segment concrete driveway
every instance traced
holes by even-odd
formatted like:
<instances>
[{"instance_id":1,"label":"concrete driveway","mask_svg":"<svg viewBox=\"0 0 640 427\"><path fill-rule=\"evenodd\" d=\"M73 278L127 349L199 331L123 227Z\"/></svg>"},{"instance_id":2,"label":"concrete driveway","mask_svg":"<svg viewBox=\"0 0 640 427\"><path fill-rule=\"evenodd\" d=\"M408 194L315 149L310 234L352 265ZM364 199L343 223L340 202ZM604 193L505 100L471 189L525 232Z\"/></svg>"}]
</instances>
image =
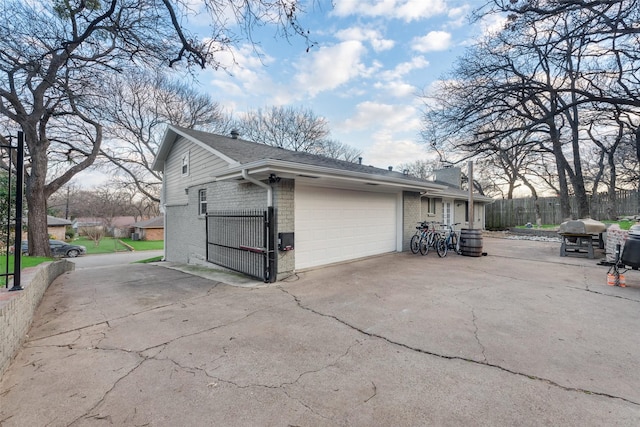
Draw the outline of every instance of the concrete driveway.
<instances>
[{"instance_id":1,"label":"concrete driveway","mask_svg":"<svg viewBox=\"0 0 640 427\"><path fill-rule=\"evenodd\" d=\"M256 426L342 426L495 425L640 426L640 271L627 272L627 288L606 286L607 267L598 266L596 260L558 256L560 244L484 238L485 257L395 254L307 272L270 286L239 287L158 265L127 265L78 269L59 278L47 291L25 345L0 383L0 426Z\"/></svg>"}]
</instances>

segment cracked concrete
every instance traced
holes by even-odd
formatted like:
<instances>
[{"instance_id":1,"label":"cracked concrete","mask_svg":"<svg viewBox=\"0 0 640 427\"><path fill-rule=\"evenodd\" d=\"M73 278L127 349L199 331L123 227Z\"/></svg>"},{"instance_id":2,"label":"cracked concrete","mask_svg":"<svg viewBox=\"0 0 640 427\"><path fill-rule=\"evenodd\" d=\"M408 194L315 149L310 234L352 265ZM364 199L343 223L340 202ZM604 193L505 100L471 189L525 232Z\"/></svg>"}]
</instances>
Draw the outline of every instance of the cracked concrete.
<instances>
[{"instance_id":1,"label":"cracked concrete","mask_svg":"<svg viewBox=\"0 0 640 427\"><path fill-rule=\"evenodd\" d=\"M271 285L243 282L240 287L225 285L223 273L208 279L158 265L123 265L116 267L78 269L57 279L45 295L25 345L0 383L0 426L187 425L283 425L302 426L441 425L640 425L640 344L640 272L627 273L628 288L606 287L606 267L597 266L594 260L558 257L558 244L484 238L487 257L471 258L450 254L445 258L396 254L301 273L287 281Z\"/></svg>"}]
</instances>

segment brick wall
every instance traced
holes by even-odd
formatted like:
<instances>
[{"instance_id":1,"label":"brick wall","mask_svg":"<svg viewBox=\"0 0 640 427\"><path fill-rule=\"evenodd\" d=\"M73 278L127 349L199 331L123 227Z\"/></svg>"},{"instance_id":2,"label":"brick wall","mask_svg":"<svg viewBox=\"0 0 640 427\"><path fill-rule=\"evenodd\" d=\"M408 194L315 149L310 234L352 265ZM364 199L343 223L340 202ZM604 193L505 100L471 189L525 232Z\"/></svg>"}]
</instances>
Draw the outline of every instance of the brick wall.
<instances>
[{"instance_id":1,"label":"brick wall","mask_svg":"<svg viewBox=\"0 0 640 427\"><path fill-rule=\"evenodd\" d=\"M207 207L208 211L226 210L267 209L267 190L252 183L220 182L213 182L188 188L187 198L189 203L180 205L170 205L166 207L166 224L165 255L167 261L177 262L189 264L201 264L206 262L206 217L199 214L199 190L206 189L207 193Z\"/></svg>"},{"instance_id":2,"label":"brick wall","mask_svg":"<svg viewBox=\"0 0 640 427\"><path fill-rule=\"evenodd\" d=\"M415 234L417 223L424 219L421 216L421 205L420 194L416 192L405 192L403 194L403 231L402 250L406 251L410 250L409 244L411 237Z\"/></svg>"},{"instance_id":3,"label":"brick wall","mask_svg":"<svg viewBox=\"0 0 640 427\"><path fill-rule=\"evenodd\" d=\"M24 340L31 325L34 313L40 302L45 291L52 281L65 272L72 271L75 267L74 263L64 260L42 264L36 267L23 270L21 280L24 290L20 291L10 292L5 288L0 289L0 377L5 372Z\"/></svg>"},{"instance_id":4,"label":"brick wall","mask_svg":"<svg viewBox=\"0 0 640 427\"><path fill-rule=\"evenodd\" d=\"M276 233L290 232L294 232L295 226L295 181L282 179L274 188L274 205L277 222ZM295 242L293 251L277 251L277 272L278 270L277 280L281 280L292 275L295 269ZM278 242L276 234L276 247Z\"/></svg>"}]
</instances>

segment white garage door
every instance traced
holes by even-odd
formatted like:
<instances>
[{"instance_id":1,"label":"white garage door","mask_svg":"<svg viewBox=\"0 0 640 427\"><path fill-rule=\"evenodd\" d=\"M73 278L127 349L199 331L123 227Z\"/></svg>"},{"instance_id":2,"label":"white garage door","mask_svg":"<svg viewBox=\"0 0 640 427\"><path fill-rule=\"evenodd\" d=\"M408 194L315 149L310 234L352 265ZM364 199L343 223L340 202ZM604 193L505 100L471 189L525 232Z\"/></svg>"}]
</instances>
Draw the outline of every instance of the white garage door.
<instances>
[{"instance_id":1,"label":"white garage door","mask_svg":"<svg viewBox=\"0 0 640 427\"><path fill-rule=\"evenodd\" d=\"M383 253L395 251L397 230L397 198L395 194L378 193L303 186L296 184L295 199L295 258L296 270Z\"/></svg>"}]
</instances>

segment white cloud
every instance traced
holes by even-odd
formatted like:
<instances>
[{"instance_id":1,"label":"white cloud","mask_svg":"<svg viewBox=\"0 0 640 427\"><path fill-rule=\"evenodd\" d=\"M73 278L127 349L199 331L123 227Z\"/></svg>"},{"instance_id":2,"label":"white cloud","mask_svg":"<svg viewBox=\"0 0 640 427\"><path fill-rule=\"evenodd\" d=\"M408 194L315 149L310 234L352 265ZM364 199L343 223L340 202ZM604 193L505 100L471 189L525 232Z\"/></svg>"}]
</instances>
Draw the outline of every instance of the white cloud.
<instances>
[{"instance_id":1,"label":"white cloud","mask_svg":"<svg viewBox=\"0 0 640 427\"><path fill-rule=\"evenodd\" d=\"M376 30L357 27L353 27L338 31L335 36L342 41L347 41L354 40L364 42L369 42L374 50L377 52L388 50L392 48L395 44L394 40L385 39L380 32Z\"/></svg>"},{"instance_id":2,"label":"white cloud","mask_svg":"<svg viewBox=\"0 0 640 427\"><path fill-rule=\"evenodd\" d=\"M444 0L334 0L334 8L333 13L342 17L353 15L359 15L371 17L380 17L401 19L408 22L438 15L446 12L446 5Z\"/></svg>"},{"instance_id":3,"label":"white cloud","mask_svg":"<svg viewBox=\"0 0 640 427\"><path fill-rule=\"evenodd\" d=\"M448 11L447 15L450 20L446 25L447 28L460 28L468 23L467 17L470 9L469 5L465 5L453 8Z\"/></svg>"},{"instance_id":4,"label":"white cloud","mask_svg":"<svg viewBox=\"0 0 640 427\"><path fill-rule=\"evenodd\" d=\"M357 110L356 115L352 118L345 120L342 125L344 129L349 130L374 129L384 128L393 131L414 131L419 129L420 124L417 112L413 106L406 105L383 104L370 101L366 101L357 105Z\"/></svg>"},{"instance_id":5,"label":"white cloud","mask_svg":"<svg viewBox=\"0 0 640 427\"><path fill-rule=\"evenodd\" d=\"M408 138L398 137L394 137L391 133L385 132L381 132L374 135L374 144L364 154L364 163L382 167L392 166L396 167L403 164L425 159L429 157L429 152L426 146Z\"/></svg>"},{"instance_id":6,"label":"white cloud","mask_svg":"<svg viewBox=\"0 0 640 427\"><path fill-rule=\"evenodd\" d=\"M300 90L314 96L323 91L334 89L348 82L354 78L370 74L373 70L367 68L361 61L361 57L366 53L366 49L362 43L356 40L343 42L333 46L320 48L297 64L296 68L299 72L294 78Z\"/></svg>"},{"instance_id":7,"label":"white cloud","mask_svg":"<svg viewBox=\"0 0 640 427\"><path fill-rule=\"evenodd\" d=\"M424 53L434 51L440 51L448 49L451 44L451 35L449 32L441 31L430 31L427 35L420 37L413 38L412 44L413 44L412 48L417 51Z\"/></svg>"},{"instance_id":8,"label":"white cloud","mask_svg":"<svg viewBox=\"0 0 640 427\"><path fill-rule=\"evenodd\" d=\"M481 18L479 26L480 27L483 35L489 35L497 33L503 30L507 22L507 17L497 14L491 14Z\"/></svg>"},{"instance_id":9,"label":"white cloud","mask_svg":"<svg viewBox=\"0 0 640 427\"><path fill-rule=\"evenodd\" d=\"M403 98L410 97L415 95L417 91L416 87L410 84L400 81L393 81L389 82L379 82L373 85L375 88L386 93L386 95L398 98Z\"/></svg>"},{"instance_id":10,"label":"white cloud","mask_svg":"<svg viewBox=\"0 0 640 427\"><path fill-rule=\"evenodd\" d=\"M416 56L411 59L411 61L399 63L394 69L383 72L380 74L381 78L388 80L399 79L414 70L421 69L425 68L429 66L429 61L425 57L421 56Z\"/></svg>"}]
</instances>

